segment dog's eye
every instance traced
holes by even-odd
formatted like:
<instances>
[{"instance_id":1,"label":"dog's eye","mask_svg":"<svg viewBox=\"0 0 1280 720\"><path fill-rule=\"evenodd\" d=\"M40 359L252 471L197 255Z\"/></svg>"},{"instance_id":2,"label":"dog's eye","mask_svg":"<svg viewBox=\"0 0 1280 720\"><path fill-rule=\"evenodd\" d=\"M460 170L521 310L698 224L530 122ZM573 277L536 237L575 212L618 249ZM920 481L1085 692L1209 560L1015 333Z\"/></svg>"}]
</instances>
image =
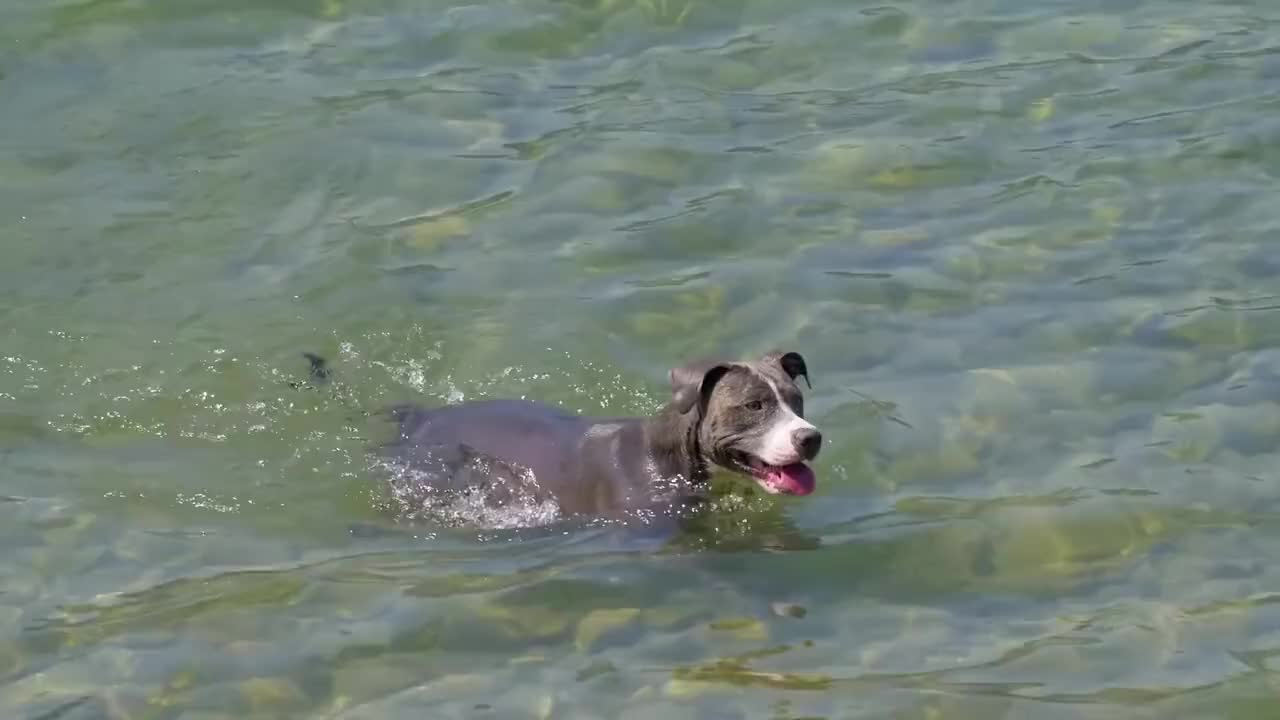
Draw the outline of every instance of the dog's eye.
<instances>
[{"instance_id":1,"label":"dog's eye","mask_svg":"<svg viewBox=\"0 0 1280 720\"><path fill-rule=\"evenodd\" d=\"M764 405L762 401L754 400L746 403L745 407L749 410L754 411L758 411L762 410Z\"/></svg>"}]
</instances>

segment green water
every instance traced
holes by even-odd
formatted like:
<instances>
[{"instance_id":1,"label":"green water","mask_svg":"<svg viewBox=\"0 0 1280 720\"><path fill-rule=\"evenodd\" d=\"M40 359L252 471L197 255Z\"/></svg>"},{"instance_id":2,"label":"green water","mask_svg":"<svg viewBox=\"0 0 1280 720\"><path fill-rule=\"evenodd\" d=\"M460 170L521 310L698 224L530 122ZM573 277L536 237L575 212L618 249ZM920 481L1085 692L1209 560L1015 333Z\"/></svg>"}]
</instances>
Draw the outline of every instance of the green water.
<instances>
[{"instance_id":1,"label":"green water","mask_svg":"<svg viewBox=\"0 0 1280 720\"><path fill-rule=\"evenodd\" d=\"M432 0L227 2L136 0L8 0L0 19L0 717L26 719L407 718L1051 720L1121 718L1274 719L1280 696L1280 251L1280 7L1260 0L940 0L867 4L831 0L514 0L456 7ZM700 525L659 543L588 528L534 532L445 529L389 519L363 452L378 431L359 411L395 402L524 395L595 413L644 413L665 399L665 369L697 355L744 356L775 348L802 351L814 376L807 409L826 435L815 496L777 499L733 493ZM332 388L291 388L305 373L304 349L329 355L337 375Z\"/></svg>"}]
</instances>

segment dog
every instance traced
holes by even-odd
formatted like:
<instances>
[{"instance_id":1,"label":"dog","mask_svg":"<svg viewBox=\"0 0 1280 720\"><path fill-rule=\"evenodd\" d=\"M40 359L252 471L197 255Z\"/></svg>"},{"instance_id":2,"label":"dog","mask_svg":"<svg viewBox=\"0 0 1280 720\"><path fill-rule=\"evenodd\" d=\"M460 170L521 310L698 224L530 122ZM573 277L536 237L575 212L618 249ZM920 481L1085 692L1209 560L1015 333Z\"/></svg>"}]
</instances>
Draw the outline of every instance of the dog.
<instances>
[{"instance_id":1,"label":"dog","mask_svg":"<svg viewBox=\"0 0 1280 720\"><path fill-rule=\"evenodd\" d=\"M398 497L427 505L445 498L478 497L487 506L553 504L557 516L619 517L640 512L654 512L706 498L713 466L752 478L766 493L803 496L814 492L817 477L808 463L818 455L823 439L819 430L804 417L804 399L796 382L799 377L811 388L806 360L797 352L772 352L756 360L699 362L669 370L671 399L652 416L612 418L580 416L535 401L496 399L427 408L410 404L390 407L387 412L397 426L396 437L377 449L383 466L395 469L392 482ZM313 378L328 378L322 359L310 354Z\"/></svg>"}]
</instances>

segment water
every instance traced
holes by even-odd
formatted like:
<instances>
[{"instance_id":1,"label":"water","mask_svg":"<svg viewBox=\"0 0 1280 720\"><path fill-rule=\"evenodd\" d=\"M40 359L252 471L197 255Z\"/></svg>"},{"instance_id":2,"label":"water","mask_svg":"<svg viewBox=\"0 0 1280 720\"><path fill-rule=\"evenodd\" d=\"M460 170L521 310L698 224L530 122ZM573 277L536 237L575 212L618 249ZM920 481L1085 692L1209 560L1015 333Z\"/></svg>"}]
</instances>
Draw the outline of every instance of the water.
<instances>
[{"instance_id":1,"label":"water","mask_svg":"<svg viewBox=\"0 0 1280 720\"><path fill-rule=\"evenodd\" d=\"M1272 718L1280 685L1280 334L1276 194L1280 157L1280 11L1265 2L940 0L865 4L827 0L532 0L455 6L440 2L309 0L270 3L16 0L0 7L0 717L13 718L616 718L931 719ZM473 529L394 521L363 452L382 430L362 413L389 403L525 396L599 414L645 413L666 399L665 370L693 356L745 356L776 348L802 351L814 376L806 407L825 433L817 494L801 499L727 493L720 510L673 538L593 526ZM307 388L304 350L326 354L336 371L332 387Z\"/></svg>"}]
</instances>

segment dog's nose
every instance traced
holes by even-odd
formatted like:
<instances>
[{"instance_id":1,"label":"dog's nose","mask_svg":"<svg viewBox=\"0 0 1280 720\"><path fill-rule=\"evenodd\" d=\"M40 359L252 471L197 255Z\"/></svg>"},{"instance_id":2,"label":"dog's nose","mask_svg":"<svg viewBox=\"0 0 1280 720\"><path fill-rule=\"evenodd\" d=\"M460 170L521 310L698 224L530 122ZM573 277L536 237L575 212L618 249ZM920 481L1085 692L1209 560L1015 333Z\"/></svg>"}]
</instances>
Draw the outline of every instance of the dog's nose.
<instances>
[{"instance_id":1,"label":"dog's nose","mask_svg":"<svg viewBox=\"0 0 1280 720\"><path fill-rule=\"evenodd\" d=\"M822 436L820 432L813 428L804 428L793 431L793 443L800 451L806 459L813 459L817 454L821 446L822 440Z\"/></svg>"}]
</instances>

